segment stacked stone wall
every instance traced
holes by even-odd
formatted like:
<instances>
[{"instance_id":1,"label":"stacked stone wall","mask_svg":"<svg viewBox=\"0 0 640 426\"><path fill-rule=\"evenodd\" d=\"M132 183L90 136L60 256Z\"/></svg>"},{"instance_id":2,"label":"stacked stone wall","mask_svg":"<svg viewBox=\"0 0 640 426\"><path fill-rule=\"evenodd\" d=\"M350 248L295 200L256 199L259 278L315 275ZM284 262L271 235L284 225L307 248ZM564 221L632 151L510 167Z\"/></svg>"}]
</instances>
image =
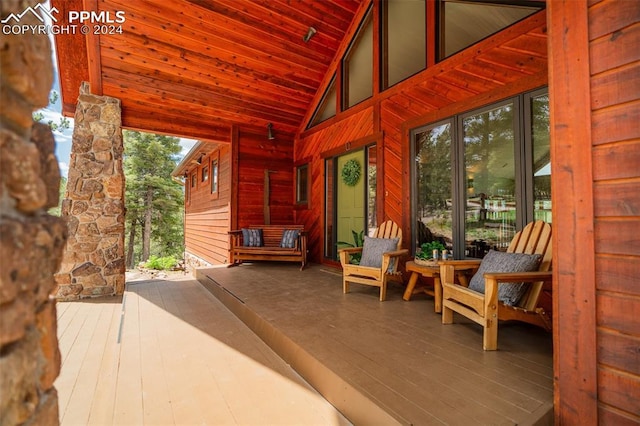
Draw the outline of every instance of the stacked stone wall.
<instances>
[{"instance_id":1,"label":"stacked stone wall","mask_svg":"<svg viewBox=\"0 0 640 426\"><path fill-rule=\"evenodd\" d=\"M125 283L124 233L125 216L124 197L124 179L122 163L123 145L121 123L121 107L118 99L90 94L89 84L83 83L77 103L67 189L62 206L62 216L68 220L69 238L60 270L56 277L57 288L56 297L62 300L73 300L81 298L119 294L123 294Z\"/></svg>"},{"instance_id":2,"label":"stacked stone wall","mask_svg":"<svg viewBox=\"0 0 640 426\"><path fill-rule=\"evenodd\" d=\"M59 268L66 237L66 225L62 219L48 215L46 210L58 204L60 177L57 161L53 153L55 142L48 126L33 123L32 112L47 105L53 76L49 41L47 35L9 35L1 34L0 39L0 425L32 424L37 425L58 425L58 397L53 384L60 370L60 354L58 349L55 300L50 297L54 284L54 274ZM2 0L0 4L0 15L3 19L11 13L21 13L27 6L26 1ZM21 23L37 25L39 21L32 15L24 15Z\"/></svg>"}]
</instances>

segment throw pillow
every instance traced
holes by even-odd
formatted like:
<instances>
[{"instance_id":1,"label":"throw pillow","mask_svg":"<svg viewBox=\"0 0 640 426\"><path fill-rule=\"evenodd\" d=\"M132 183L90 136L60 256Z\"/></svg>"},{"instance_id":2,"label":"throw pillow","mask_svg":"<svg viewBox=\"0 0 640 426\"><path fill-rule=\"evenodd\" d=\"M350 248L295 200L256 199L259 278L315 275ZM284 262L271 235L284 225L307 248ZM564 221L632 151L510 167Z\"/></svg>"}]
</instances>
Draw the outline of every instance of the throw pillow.
<instances>
[{"instance_id":1,"label":"throw pillow","mask_svg":"<svg viewBox=\"0 0 640 426\"><path fill-rule=\"evenodd\" d=\"M263 233L262 229L250 229L242 228L241 230L243 234L243 246L254 247L259 247L263 246Z\"/></svg>"},{"instance_id":2,"label":"throw pillow","mask_svg":"<svg viewBox=\"0 0 640 426\"><path fill-rule=\"evenodd\" d=\"M280 247L285 248L294 248L298 239L300 231L296 229L285 229L283 232Z\"/></svg>"},{"instance_id":3,"label":"throw pillow","mask_svg":"<svg viewBox=\"0 0 640 426\"><path fill-rule=\"evenodd\" d=\"M382 257L383 253L389 252L397 250L398 238L389 239L387 238L374 238L365 236L363 245L362 256L360 262L360 266L367 266L380 268L382 264Z\"/></svg>"},{"instance_id":4,"label":"throw pillow","mask_svg":"<svg viewBox=\"0 0 640 426\"><path fill-rule=\"evenodd\" d=\"M491 272L526 272L537 271L542 258L540 254L509 253L490 250L483 259L478 270L472 278L469 284L469 289L476 291L483 294L485 289L484 273ZM526 284L521 282L519 283L503 283L499 285L498 295L498 299L506 305L513 306L517 304L527 289Z\"/></svg>"}]
</instances>

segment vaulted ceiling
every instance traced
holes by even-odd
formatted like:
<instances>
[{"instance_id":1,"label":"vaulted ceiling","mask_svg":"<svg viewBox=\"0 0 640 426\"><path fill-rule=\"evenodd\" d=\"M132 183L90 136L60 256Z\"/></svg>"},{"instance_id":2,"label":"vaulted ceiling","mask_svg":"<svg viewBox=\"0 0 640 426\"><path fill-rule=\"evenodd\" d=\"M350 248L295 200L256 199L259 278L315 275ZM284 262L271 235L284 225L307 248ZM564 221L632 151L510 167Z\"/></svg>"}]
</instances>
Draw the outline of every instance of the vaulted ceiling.
<instances>
[{"instance_id":1,"label":"vaulted ceiling","mask_svg":"<svg viewBox=\"0 0 640 426\"><path fill-rule=\"evenodd\" d=\"M59 10L59 25L66 25L70 11L89 10L108 13L112 20L124 11L124 22L100 27L108 30L122 28L122 33L93 34L94 25L89 24L89 35L60 34L55 36L58 58L64 114L73 115L81 81L90 81L92 92L121 99L123 126L127 128L221 142L229 141L233 124L265 129L271 122L276 133L293 135L301 126L310 109L322 94L319 90L326 83L327 71L336 61L336 53L343 49L345 36L353 32L367 2L363 0L189 0L174 1L133 0L52 0L51 5ZM306 44L302 39L311 26L318 32Z\"/></svg>"}]
</instances>

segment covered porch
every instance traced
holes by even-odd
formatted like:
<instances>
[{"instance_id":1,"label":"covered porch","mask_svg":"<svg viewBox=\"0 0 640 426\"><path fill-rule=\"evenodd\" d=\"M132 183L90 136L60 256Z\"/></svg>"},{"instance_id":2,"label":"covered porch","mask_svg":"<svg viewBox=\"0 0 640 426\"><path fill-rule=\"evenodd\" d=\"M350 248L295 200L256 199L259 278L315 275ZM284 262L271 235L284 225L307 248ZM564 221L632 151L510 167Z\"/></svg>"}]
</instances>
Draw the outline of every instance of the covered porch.
<instances>
[{"instance_id":1,"label":"covered porch","mask_svg":"<svg viewBox=\"0 0 640 426\"><path fill-rule=\"evenodd\" d=\"M59 391L61 424L307 424L494 424L552 424L553 418L552 335L524 324L503 325L500 329L500 351L483 352L481 328L457 316L455 325L443 326L429 295L415 294L410 302L402 300L403 287L389 286L387 301L379 303L376 288L352 285L351 293L342 295L340 271L316 264L301 272L296 264L255 263L233 268L221 267L196 270L197 280L182 274L165 278L128 278L124 297L58 304L58 329L63 367L55 386Z\"/></svg>"}]
</instances>

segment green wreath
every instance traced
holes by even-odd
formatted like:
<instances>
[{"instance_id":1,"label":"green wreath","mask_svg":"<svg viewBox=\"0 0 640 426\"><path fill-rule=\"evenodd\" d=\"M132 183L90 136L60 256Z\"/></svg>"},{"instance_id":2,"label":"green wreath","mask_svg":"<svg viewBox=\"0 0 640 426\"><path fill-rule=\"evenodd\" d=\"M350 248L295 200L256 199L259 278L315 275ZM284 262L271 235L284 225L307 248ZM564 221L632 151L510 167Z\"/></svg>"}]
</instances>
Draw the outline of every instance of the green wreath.
<instances>
[{"instance_id":1,"label":"green wreath","mask_svg":"<svg viewBox=\"0 0 640 426\"><path fill-rule=\"evenodd\" d=\"M349 186L355 186L358 182L360 178L361 174L361 166L359 162L355 159L351 159L346 162L342 169L341 173L342 179L345 184Z\"/></svg>"}]
</instances>

